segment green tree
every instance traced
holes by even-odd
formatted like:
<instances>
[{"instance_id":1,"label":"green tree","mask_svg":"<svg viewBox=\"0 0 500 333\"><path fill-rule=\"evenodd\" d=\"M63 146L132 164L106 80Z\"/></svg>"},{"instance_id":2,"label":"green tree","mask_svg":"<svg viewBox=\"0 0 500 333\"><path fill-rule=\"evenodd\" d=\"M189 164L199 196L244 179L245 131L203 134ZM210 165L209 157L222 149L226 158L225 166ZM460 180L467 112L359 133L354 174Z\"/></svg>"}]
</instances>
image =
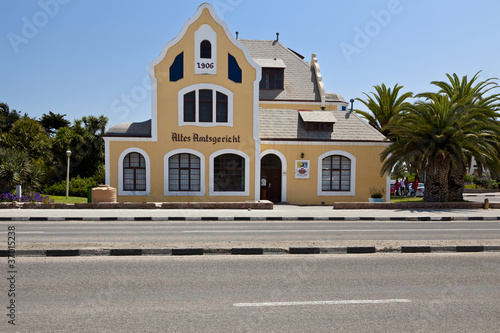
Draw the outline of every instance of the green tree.
<instances>
[{"instance_id":1,"label":"green tree","mask_svg":"<svg viewBox=\"0 0 500 333\"><path fill-rule=\"evenodd\" d=\"M403 160L417 170L425 170L426 174L424 201L429 202L446 202L448 198L448 178L450 167L464 163L466 156L465 151L475 155L483 154L492 160L497 152L496 145L498 126L490 122L483 109L476 107L472 107L465 113L463 104L455 94L450 99L446 95L427 93L425 101L419 101L412 105L408 105L387 127L398 138L382 152L381 158L384 162L382 172L390 171L396 164Z\"/></svg>"},{"instance_id":2,"label":"green tree","mask_svg":"<svg viewBox=\"0 0 500 333\"><path fill-rule=\"evenodd\" d=\"M50 153L50 143L45 131L38 121L26 116L24 116L15 122L9 132L3 132L0 138L0 142L3 147L13 149L13 150L24 151L34 160L41 158L49 158L48 154Z\"/></svg>"},{"instance_id":3,"label":"green tree","mask_svg":"<svg viewBox=\"0 0 500 333\"><path fill-rule=\"evenodd\" d=\"M414 93L408 92L400 95L400 90L404 87L397 84L391 89L382 84L380 87L379 85L373 86L377 93L371 92L372 96L363 92L367 99L365 100L358 98L355 99L362 102L370 112L366 112L361 110L354 110L359 114L372 126L387 137L393 139L392 133L387 127L393 117L401 112L409 103L405 101L412 97Z\"/></svg>"},{"instance_id":4,"label":"green tree","mask_svg":"<svg viewBox=\"0 0 500 333\"><path fill-rule=\"evenodd\" d=\"M0 132L9 132L12 126L16 121L20 119L20 112L19 112L15 110L10 110L8 104L0 102Z\"/></svg>"},{"instance_id":5,"label":"green tree","mask_svg":"<svg viewBox=\"0 0 500 333\"><path fill-rule=\"evenodd\" d=\"M65 119L66 114L56 114L51 111L50 110L48 114L43 114L42 117L39 122L42 125L46 132L48 136L53 136L58 129L62 127L66 127L70 125L69 121Z\"/></svg>"},{"instance_id":6,"label":"green tree","mask_svg":"<svg viewBox=\"0 0 500 333\"><path fill-rule=\"evenodd\" d=\"M60 180L66 176L66 166L67 160L66 151L71 149L71 177L79 176L83 178L87 177L91 177L100 172L101 165L104 165L104 142L103 137L108 119L103 116L96 117L94 116L90 116L75 120L73 126L60 128L56 133L52 141L52 151L54 158L56 177Z\"/></svg>"},{"instance_id":7,"label":"green tree","mask_svg":"<svg viewBox=\"0 0 500 333\"><path fill-rule=\"evenodd\" d=\"M17 184L32 189L39 189L41 185L44 175L43 168L39 161L33 161L26 152L9 149L0 149L0 187L3 193L12 190Z\"/></svg>"},{"instance_id":8,"label":"green tree","mask_svg":"<svg viewBox=\"0 0 500 333\"><path fill-rule=\"evenodd\" d=\"M458 103L461 104L463 112L468 112L472 110L482 110L483 116L487 118L492 125L498 124L497 117L499 116L495 111L498 107L499 94L491 94L492 89L499 88L495 78L491 78L484 81L479 81L479 72L470 80L464 75L461 80L456 74L451 75L446 74L449 82L441 81L433 81L432 84L440 88L439 93L451 99L455 97ZM498 154L491 155L487 152L482 151L483 146L479 146L478 149L468 150L464 147L464 152L466 159L451 165L448 178L448 201L458 201L463 200L463 194L467 164L470 163L472 155L480 165L486 166L494 172L499 172L499 165ZM487 145L487 149L491 149L491 145L495 145L494 140ZM427 97L430 93L425 93L418 96ZM500 150L497 140L497 150ZM495 139L490 137L491 140Z\"/></svg>"}]
</instances>

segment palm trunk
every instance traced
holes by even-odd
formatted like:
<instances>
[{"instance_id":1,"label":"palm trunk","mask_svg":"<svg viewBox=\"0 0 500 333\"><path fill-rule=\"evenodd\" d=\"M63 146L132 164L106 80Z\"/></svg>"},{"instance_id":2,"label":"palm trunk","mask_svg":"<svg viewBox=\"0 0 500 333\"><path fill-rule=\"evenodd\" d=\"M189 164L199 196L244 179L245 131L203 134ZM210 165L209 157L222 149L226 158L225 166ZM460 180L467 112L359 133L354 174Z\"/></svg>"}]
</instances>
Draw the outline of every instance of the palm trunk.
<instances>
[{"instance_id":1,"label":"palm trunk","mask_svg":"<svg viewBox=\"0 0 500 333\"><path fill-rule=\"evenodd\" d=\"M450 161L449 157L438 156L432 164L430 163L425 167L426 172L426 176L424 196L423 201L426 202L446 202L448 198L448 177L450 166Z\"/></svg>"},{"instance_id":2,"label":"palm trunk","mask_svg":"<svg viewBox=\"0 0 500 333\"><path fill-rule=\"evenodd\" d=\"M463 201L463 194L465 179L466 170L464 164L459 164L454 168L450 167L448 183L448 201Z\"/></svg>"}]
</instances>

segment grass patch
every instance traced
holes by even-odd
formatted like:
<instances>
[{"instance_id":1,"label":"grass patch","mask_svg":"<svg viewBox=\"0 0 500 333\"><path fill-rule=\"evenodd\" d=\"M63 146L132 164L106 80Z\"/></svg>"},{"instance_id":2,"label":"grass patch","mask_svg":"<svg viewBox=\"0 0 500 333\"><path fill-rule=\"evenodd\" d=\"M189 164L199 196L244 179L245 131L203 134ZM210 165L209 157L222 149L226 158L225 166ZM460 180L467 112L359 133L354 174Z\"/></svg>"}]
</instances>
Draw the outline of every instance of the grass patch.
<instances>
[{"instance_id":1,"label":"grass patch","mask_svg":"<svg viewBox=\"0 0 500 333\"><path fill-rule=\"evenodd\" d=\"M67 203L71 204L78 203L85 203L87 202L87 198L85 197L68 197L68 199L67 200L65 196L56 196L51 195L49 196L51 200L54 200L54 203ZM42 195L45 196L47 195Z\"/></svg>"},{"instance_id":2,"label":"grass patch","mask_svg":"<svg viewBox=\"0 0 500 333\"><path fill-rule=\"evenodd\" d=\"M391 198L390 202L396 202L394 203L401 202L423 202L423 197L403 197L391 196Z\"/></svg>"}]
</instances>

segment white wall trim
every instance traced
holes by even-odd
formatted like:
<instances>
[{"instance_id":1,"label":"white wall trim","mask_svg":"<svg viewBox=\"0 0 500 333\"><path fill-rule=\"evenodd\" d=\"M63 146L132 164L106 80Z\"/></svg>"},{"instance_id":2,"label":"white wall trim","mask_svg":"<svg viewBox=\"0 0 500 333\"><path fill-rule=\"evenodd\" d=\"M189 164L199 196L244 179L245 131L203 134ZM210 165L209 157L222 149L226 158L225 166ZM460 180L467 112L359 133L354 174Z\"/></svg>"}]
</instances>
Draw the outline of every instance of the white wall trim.
<instances>
[{"instance_id":1,"label":"white wall trim","mask_svg":"<svg viewBox=\"0 0 500 333\"><path fill-rule=\"evenodd\" d=\"M241 151L233 149L222 149L211 154L209 160L209 196L249 196L250 176L250 160L249 156L245 153ZM224 154L235 154L240 156L244 158L245 162L245 191L214 191L214 159L219 156ZM260 165L260 159L259 162ZM260 180L259 183L260 186Z\"/></svg>"},{"instance_id":2,"label":"white wall trim","mask_svg":"<svg viewBox=\"0 0 500 333\"><path fill-rule=\"evenodd\" d=\"M391 186L391 177L390 172L386 174L386 189L385 202L390 202L391 196L390 192Z\"/></svg>"},{"instance_id":3,"label":"white wall trim","mask_svg":"<svg viewBox=\"0 0 500 333\"><path fill-rule=\"evenodd\" d=\"M107 185L111 185L110 182L111 173L110 170L110 141L107 139L109 138L104 137L105 147L105 184Z\"/></svg>"},{"instance_id":4,"label":"white wall trim","mask_svg":"<svg viewBox=\"0 0 500 333\"><path fill-rule=\"evenodd\" d=\"M149 196L151 191L150 182L150 160L148 154L144 150L135 147L131 147L123 151L118 159L118 195L127 196ZM123 180L123 163L124 157L128 154L135 152L140 153L144 157L146 164L146 191L124 191Z\"/></svg>"},{"instance_id":5,"label":"white wall trim","mask_svg":"<svg viewBox=\"0 0 500 333\"><path fill-rule=\"evenodd\" d=\"M278 156L280 158L282 167L282 175L281 194L281 202L286 202L287 198L287 163L285 155L283 154L279 151L273 149L269 149L262 152L260 160L265 156L269 154L274 154Z\"/></svg>"},{"instance_id":6,"label":"white wall trim","mask_svg":"<svg viewBox=\"0 0 500 333\"><path fill-rule=\"evenodd\" d=\"M218 85L206 83L199 83L184 88L178 91L178 127L190 125L192 126L207 127L225 126L233 127L233 94L230 90ZM212 112L213 122L199 122L199 89L208 89L213 91L213 99ZM216 92L218 91L228 96L228 122L216 122ZM192 91L195 91L195 122L184 122L184 95Z\"/></svg>"},{"instance_id":7,"label":"white wall trim","mask_svg":"<svg viewBox=\"0 0 500 333\"><path fill-rule=\"evenodd\" d=\"M269 145L280 145L303 146L367 146L386 147L390 145L390 142L361 142L327 141L280 141L262 140L260 144Z\"/></svg>"},{"instance_id":8,"label":"white wall trim","mask_svg":"<svg viewBox=\"0 0 500 333\"><path fill-rule=\"evenodd\" d=\"M305 101L277 100L263 100L259 102L261 103L259 104L273 104L294 105L307 105L322 106L322 102L309 101ZM325 106L335 105L336 106L347 106L350 104L344 101L325 101ZM341 111L339 108L337 111ZM336 111L334 110L329 110L332 111Z\"/></svg>"},{"instance_id":9,"label":"white wall trim","mask_svg":"<svg viewBox=\"0 0 500 333\"><path fill-rule=\"evenodd\" d=\"M320 70L320 67L318 61L317 56L314 52L312 55L311 62L311 66L314 70L316 75L316 79L318 86L320 94L321 101L321 105L322 107L326 107L326 97L325 88Z\"/></svg>"},{"instance_id":10,"label":"white wall trim","mask_svg":"<svg viewBox=\"0 0 500 333\"><path fill-rule=\"evenodd\" d=\"M318 165L318 172L317 179L318 177L317 186L317 196L355 196L356 180L356 157L348 152L337 150L333 150L323 154L319 156L317 161ZM337 155L344 156L350 159L351 161L350 189L350 191L322 191L322 161L326 156Z\"/></svg>"},{"instance_id":11,"label":"white wall trim","mask_svg":"<svg viewBox=\"0 0 500 333\"><path fill-rule=\"evenodd\" d=\"M171 151L164 156L164 196L205 196L205 156L201 153L197 151L190 149L179 149ZM200 191L169 191L169 158L177 154L181 154L184 153L191 154L200 158Z\"/></svg>"},{"instance_id":12,"label":"white wall trim","mask_svg":"<svg viewBox=\"0 0 500 333\"><path fill-rule=\"evenodd\" d=\"M195 75L202 74L217 75L217 35L210 25L204 23L195 33L195 54L194 61ZM200 43L205 40L209 41L211 44L211 59L205 59L200 57ZM201 64L213 64L213 68L209 66L202 69ZM200 66L197 65L200 64Z\"/></svg>"}]
</instances>

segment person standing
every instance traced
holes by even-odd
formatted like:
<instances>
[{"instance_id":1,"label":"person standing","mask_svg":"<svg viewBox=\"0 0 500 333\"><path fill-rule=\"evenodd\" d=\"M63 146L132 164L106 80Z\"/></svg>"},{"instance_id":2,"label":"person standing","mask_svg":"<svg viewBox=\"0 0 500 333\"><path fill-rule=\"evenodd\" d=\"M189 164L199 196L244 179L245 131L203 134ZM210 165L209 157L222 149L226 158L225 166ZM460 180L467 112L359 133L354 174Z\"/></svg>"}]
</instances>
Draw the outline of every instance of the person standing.
<instances>
[{"instance_id":1,"label":"person standing","mask_svg":"<svg viewBox=\"0 0 500 333\"><path fill-rule=\"evenodd\" d=\"M399 178L397 178L395 184L395 196L400 196L400 185L401 187L400 183Z\"/></svg>"},{"instance_id":2,"label":"person standing","mask_svg":"<svg viewBox=\"0 0 500 333\"><path fill-rule=\"evenodd\" d=\"M406 177L405 181L404 179L405 187L405 196L408 196L409 195L410 183L408 179L408 177Z\"/></svg>"},{"instance_id":3,"label":"person standing","mask_svg":"<svg viewBox=\"0 0 500 333\"><path fill-rule=\"evenodd\" d=\"M419 182L418 179L418 177L416 177L414 181L412 183L412 192L413 196L416 196Z\"/></svg>"},{"instance_id":4,"label":"person standing","mask_svg":"<svg viewBox=\"0 0 500 333\"><path fill-rule=\"evenodd\" d=\"M405 196L405 185L404 178L402 178L400 182L400 196Z\"/></svg>"}]
</instances>

